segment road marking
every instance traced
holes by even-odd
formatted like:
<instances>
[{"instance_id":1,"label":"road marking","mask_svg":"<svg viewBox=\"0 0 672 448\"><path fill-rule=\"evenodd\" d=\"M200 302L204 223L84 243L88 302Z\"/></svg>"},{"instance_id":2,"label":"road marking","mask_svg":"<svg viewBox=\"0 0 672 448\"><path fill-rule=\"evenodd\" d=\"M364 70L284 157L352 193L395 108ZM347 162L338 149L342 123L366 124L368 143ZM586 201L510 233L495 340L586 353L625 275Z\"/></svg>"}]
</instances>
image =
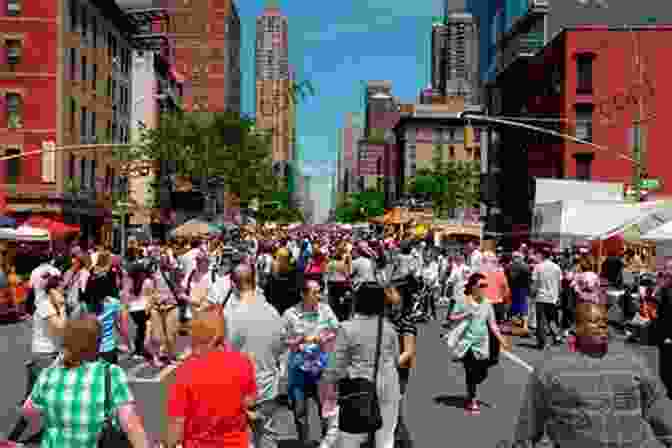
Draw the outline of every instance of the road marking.
<instances>
[{"instance_id":1,"label":"road marking","mask_svg":"<svg viewBox=\"0 0 672 448\"><path fill-rule=\"evenodd\" d=\"M516 355L510 352L502 350L500 354L505 356L508 358L513 362L518 365L524 368L530 372L531 372L535 369L532 366Z\"/></svg>"}]
</instances>

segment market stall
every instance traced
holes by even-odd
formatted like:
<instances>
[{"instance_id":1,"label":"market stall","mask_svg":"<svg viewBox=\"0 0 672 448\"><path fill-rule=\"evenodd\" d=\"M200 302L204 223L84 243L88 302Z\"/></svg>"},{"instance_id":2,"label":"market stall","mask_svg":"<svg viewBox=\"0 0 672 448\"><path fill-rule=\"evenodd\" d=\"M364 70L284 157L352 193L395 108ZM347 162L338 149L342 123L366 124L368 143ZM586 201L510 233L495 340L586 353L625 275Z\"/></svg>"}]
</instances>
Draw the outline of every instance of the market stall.
<instances>
[{"instance_id":1,"label":"market stall","mask_svg":"<svg viewBox=\"0 0 672 448\"><path fill-rule=\"evenodd\" d=\"M591 246L595 265L599 267L609 253L627 253L626 270L651 270L655 265L655 244L640 238L641 234L651 231L667 222L672 221L672 208L667 201L655 201L640 203L616 203L612 201L595 201L569 200L539 205L535 208L533 227L533 234L536 239L556 242L562 248L566 248L586 240Z\"/></svg>"}]
</instances>

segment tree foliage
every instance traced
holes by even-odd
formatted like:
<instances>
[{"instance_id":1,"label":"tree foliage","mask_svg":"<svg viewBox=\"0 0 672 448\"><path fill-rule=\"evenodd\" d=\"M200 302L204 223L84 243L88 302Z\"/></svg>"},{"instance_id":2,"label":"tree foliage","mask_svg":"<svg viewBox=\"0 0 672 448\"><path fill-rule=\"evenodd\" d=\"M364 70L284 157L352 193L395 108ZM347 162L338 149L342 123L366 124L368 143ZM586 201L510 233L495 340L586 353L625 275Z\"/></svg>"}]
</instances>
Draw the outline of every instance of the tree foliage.
<instances>
[{"instance_id":1,"label":"tree foliage","mask_svg":"<svg viewBox=\"0 0 672 448\"><path fill-rule=\"evenodd\" d=\"M413 195L432 200L434 208L440 217L457 209L478 207L480 194L480 161L443 161L441 157L440 148L438 148L433 159L432 168L426 168L418 170L417 175L409 180L406 185L407 192Z\"/></svg>"},{"instance_id":2,"label":"tree foliage","mask_svg":"<svg viewBox=\"0 0 672 448\"><path fill-rule=\"evenodd\" d=\"M254 130L254 120L231 113L189 112L177 111L162 114L157 127L142 130L139 143L130 149L125 148L117 152L121 161L154 160L174 161L175 175L181 177L201 180L202 187L207 190L207 180L217 176L223 181L226 190L237 195L244 203L256 197L266 199L278 188L277 178L273 176L270 139Z\"/></svg>"},{"instance_id":3,"label":"tree foliage","mask_svg":"<svg viewBox=\"0 0 672 448\"><path fill-rule=\"evenodd\" d=\"M335 212L336 220L342 223L351 223L364 222L371 218L384 215L384 194L372 188L362 192L352 193L336 208Z\"/></svg>"}]
</instances>

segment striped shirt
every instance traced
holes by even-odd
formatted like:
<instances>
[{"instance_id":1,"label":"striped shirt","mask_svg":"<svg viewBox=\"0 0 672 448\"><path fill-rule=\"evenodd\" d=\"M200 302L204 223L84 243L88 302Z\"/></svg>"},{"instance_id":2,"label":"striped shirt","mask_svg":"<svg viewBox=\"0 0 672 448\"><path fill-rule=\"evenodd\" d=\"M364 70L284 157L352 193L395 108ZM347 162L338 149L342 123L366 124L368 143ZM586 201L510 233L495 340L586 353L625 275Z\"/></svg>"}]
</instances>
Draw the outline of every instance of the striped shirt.
<instances>
[{"instance_id":1,"label":"striped shirt","mask_svg":"<svg viewBox=\"0 0 672 448\"><path fill-rule=\"evenodd\" d=\"M666 446L661 442L672 443L672 402L666 396L664 387L639 356L633 353L609 353L602 358L595 358L579 353L565 353L551 352L531 374L516 430L516 441L535 440L545 432L560 448L571 447L583 448L600 447L626 448L655 447Z\"/></svg>"},{"instance_id":2,"label":"striped shirt","mask_svg":"<svg viewBox=\"0 0 672 448\"><path fill-rule=\"evenodd\" d=\"M99 352L104 353L112 351L117 348L117 335L116 326L121 310L121 305L120 301L109 296L105 301L103 308L103 312L97 317L101 325L101 336Z\"/></svg>"}]
</instances>

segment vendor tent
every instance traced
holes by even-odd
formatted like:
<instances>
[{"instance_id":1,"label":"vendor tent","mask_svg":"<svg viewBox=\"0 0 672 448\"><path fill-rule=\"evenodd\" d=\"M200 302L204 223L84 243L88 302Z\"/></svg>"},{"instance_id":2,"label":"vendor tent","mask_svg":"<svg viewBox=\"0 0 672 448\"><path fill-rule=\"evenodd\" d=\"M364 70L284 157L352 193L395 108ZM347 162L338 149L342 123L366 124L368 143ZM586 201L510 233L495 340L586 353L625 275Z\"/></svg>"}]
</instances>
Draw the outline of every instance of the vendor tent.
<instances>
[{"instance_id":1,"label":"vendor tent","mask_svg":"<svg viewBox=\"0 0 672 448\"><path fill-rule=\"evenodd\" d=\"M193 219L181 225L171 232L172 235L182 237L187 236L210 235L218 234L222 232L222 228L210 222L199 219Z\"/></svg>"},{"instance_id":2,"label":"vendor tent","mask_svg":"<svg viewBox=\"0 0 672 448\"><path fill-rule=\"evenodd\" d=\"M563 247L579 240L604 240L623 233L636 224L643 234L672 219L672 209L666 201L655 201L643 203L616 203L612 201L598 201L566 200L551 203L536 205L532 232L535 238L559 240Z\"/></svg>"},{"instance_id":3,"label":"vendor tent","mask_svg":"<svg viewBox=\"0 0 672 448\"><path fill-rule=\"evenodd\" d=\"M23 225L18 227L16 231L16 240L23 242L49 242L51 238L50 231L40 228L34 227L27 225Z\"/></svg>"},{"instance_id":4,"label":"vendor tent","mask_svg":"<svg viewBox=\"0 0 672 448\"><path fill-rule=\"evenodd\" d=\"M16 240L16 230L13 228L7 227L3 227L1 228L0 229L0 240L7 240L12 241Z\"/></svg>"}]
</instances>

